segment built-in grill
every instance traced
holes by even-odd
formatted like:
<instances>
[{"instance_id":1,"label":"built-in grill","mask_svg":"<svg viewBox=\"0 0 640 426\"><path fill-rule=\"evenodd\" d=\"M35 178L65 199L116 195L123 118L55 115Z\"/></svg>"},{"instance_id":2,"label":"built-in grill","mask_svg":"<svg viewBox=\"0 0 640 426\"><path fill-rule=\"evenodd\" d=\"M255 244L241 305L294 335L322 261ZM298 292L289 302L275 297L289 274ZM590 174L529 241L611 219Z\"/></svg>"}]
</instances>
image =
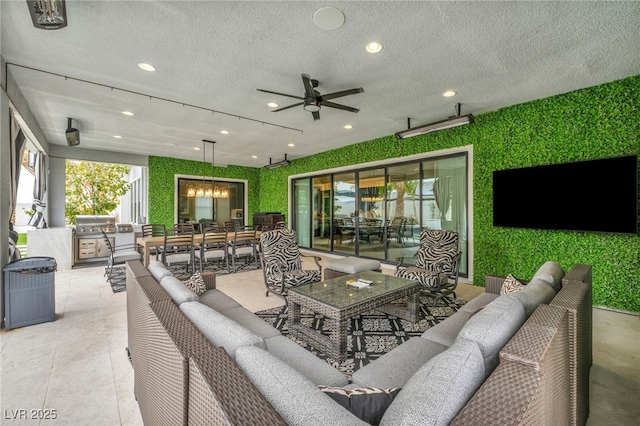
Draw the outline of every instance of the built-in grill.
<instances>
[{"instance_id":1,"label":"built-in grill","mask_svg":"<svg viewBox=\"0 0 640 426\"><path fill-rule=\"evenodd\" d=\"M78 215L76 218L76 226L75 231L77 236L101 235L101 230L108 234L111 233L115 233L117 230L115 223L115 216L102 216Z\"/></svg>"},{"instance_id":2,"label":"built-in grill","mask_svg":"<svg viewBox=\"0 0 640 426\"><path fill-rule=\"evenodd\" d=\"M74 264L79 263L98 261L104 261L108 254L108 249L102 235L102 231L109 235L109 239L112 245L115 246L115 235L117 230L115 222L115 216L108 216L100 215L96 216L86 215L78 215L76 218L76 226L74 230Z\"/></svg>"}]
</instances>

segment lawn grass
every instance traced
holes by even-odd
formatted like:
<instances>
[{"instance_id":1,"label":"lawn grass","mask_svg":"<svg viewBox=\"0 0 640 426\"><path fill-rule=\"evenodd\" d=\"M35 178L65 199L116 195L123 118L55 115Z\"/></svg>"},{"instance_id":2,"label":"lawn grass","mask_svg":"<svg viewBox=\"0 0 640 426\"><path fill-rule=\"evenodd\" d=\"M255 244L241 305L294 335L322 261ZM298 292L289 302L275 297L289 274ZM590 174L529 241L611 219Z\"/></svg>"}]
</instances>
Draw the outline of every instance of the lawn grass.
<instances>
[{"instance_id":1,"label":"lawn grass","mask_svg":"<svg viewBox=\"0 0 640 426\"><path fill-rule=\"evenodd\" d=\"M19 232L18 237L17 245L23 245L27 244L27 233L20 233Z\"/></svg>"}]
</instances>

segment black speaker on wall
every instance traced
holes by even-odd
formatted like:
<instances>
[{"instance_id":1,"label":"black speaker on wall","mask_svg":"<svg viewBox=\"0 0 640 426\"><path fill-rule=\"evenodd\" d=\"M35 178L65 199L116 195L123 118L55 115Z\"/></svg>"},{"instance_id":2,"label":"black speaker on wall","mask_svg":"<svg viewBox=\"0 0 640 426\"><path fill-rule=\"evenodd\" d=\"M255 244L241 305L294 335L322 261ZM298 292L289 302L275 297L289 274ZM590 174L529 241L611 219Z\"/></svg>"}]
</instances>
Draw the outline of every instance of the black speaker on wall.
<instances>
[{"instance_id":1,"label":"black speaker on wall","mask_svg":"<svg viewBox=\"0 0 640 426\"><path fill-rule=\"evenodd\" d=\"M68 118L68 127L65 133L66 138L68 146L76 146L80 144L80 137L79 130L72 127L72 118Z\"/></svg>"}]
</instances>

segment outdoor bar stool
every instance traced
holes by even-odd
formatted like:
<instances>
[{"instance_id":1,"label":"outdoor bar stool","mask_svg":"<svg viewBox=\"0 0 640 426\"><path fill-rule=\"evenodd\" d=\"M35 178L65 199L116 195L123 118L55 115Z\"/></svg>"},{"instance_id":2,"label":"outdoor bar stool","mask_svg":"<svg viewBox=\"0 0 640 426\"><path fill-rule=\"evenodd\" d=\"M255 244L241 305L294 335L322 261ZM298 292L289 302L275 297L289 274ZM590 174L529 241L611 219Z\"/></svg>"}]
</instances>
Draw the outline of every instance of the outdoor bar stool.
<instances>
[{"instance_id":1,"label":"outdoor bar stool","mask_svg":"<svg viewBox=\"0 0 640 426\"><path fill-rule=\"evenodd\" d=\"M365 271L370 271L381 272L381 265L378 260L358 258L356 257L344 257L346 258L330 259L324 261L324 279L326 280Z\"/></svg>"}]
</instances>

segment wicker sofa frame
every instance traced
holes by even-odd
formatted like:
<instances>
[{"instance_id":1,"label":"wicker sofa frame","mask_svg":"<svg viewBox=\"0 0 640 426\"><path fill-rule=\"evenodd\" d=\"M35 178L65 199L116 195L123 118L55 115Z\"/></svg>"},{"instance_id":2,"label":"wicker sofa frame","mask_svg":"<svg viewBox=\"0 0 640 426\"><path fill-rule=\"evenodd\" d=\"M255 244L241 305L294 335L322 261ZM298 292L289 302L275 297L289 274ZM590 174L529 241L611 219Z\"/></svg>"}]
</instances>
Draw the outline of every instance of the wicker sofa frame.
<instances>
[{"instance_id":1,"label":"wicker sofa frame","mask_svg":"<svg viewBox=\"0 0 640 426\"><path fill-rule=\"evenodd\" d=\"M285 421L223 349L215 347L202 335L173 302L170 297L140 262L127 262L127 307L129 318L129 349L135 376L134 390L145 424L244 425L285 425ZM500 352L500 363L452 421L451 425L562 425L584 425L588 415L589 405L588 382L592 359L591 346L591 265L575 265L563 280L563 287L549 305L540 305ZM486 292L499 293L504 278L491 276L486 278ZM204 278L208 289L215 288L215 276Z\"/></svg>"}]
</instances>

